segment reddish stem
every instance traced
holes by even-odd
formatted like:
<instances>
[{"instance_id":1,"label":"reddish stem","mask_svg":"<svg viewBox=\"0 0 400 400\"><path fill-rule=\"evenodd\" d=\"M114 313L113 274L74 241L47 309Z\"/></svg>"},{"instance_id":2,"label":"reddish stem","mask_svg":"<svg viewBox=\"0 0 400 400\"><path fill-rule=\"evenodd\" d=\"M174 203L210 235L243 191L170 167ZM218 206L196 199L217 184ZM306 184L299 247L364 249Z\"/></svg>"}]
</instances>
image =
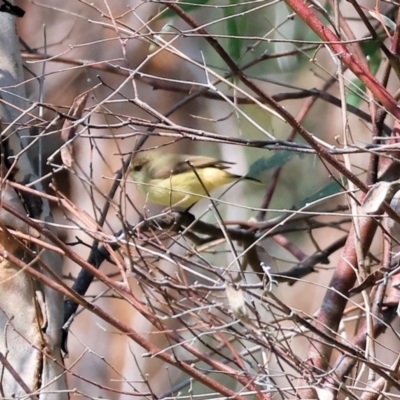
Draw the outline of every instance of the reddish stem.
<instances>
[{"instance_id":1,"label":"reddish stem","mask_svg":"<svg viewBox=\"0 0 400 400\"><path fill-rule=\"evenodd\" d=\"M333 32L323 23L319 20L307 3L300 0L285 0L286 2L296 13L323 41L328 42L331 49L341 60L367 87L382 104L395 118L400 119L400 110L397 106L397 103L392 96L380 83L372 73L366 68L364 66L361 61L356 58Z\"/></svg>"}]
</instances>

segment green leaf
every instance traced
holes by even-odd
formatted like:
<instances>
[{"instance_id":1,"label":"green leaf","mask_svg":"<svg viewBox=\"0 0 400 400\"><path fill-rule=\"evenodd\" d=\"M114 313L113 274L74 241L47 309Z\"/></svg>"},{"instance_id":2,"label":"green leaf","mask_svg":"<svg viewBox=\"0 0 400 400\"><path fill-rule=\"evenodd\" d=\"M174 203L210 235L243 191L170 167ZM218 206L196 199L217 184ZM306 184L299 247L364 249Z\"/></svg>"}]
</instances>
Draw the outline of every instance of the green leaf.
<instances>
[{"instance_id":1,"label":"green leaf","mask_svg":"<svg viewBox=\"0 0 400 400\"><path fill-rule=\"evenodd\" d=\"M337 181L332 181L316 192L310 196L304 199L293 208L297 210L302 208L308 204L313 203L317 201L336 194L341 192L346 184L348 180L343 179L340 185Z\"/></svg>"},{"instance_id":2,"label":"green leaf","mask_svg":"<svg viewBox=\"0 0 400 400\"><path fill-rule=\"evenodd\" d=\"M371 41L369 42L365 42L361 44L361 48L363 52L367 58L370 70L374 75L378 70L380 66L382 60L381 51L380 45L375 41Z\"/></svg>"},{"instance_id":3,"label":"green leaf","mask_svg":"<svg viewBox=\"0 0 400 400\"><path fill-rule=\"evenodd\" d=\"M357 107L358 107L365 94L366 87L364 83L362 82L357 78L356 78L351 82L350 89L351 87L351 91L346 97L346 103L352 106Z\"/></svg>"},{"instance_id":4,"label":"green leaf","mask_svg":"<svg viewBox=\"0 0 400 400\"><path fill-rule=\"evenodd\" d=\"M210 0L184 0L186 1L176 3L186 12L189 13L193 11L210 2ZM165 7L164 11L160 14L159 19L161 19L170 18L176 16L176 13L172 10L166 7Z\"/></svg>"},{"instance_id":5,"label":"green leaf","mask_svg":"<svg viewBox=\"0 0 400 400\"><path fill-rule=\"evenodd\" d=\"M396 23L386 16L380 13L378 14L376 11L372 10L368 10L368 11L370 15L381 23L383 22L385 25L387 27L393 31L396 31Z\"/></svg>"},{"instance_id":6,"label":"green leaf","mask_svg":"<svg viewBox=\"0 0 400 400\"><path fill-rule=\"evenodd\" d=\"M246 176L248 176L256 179L262 175L266 171L282 166L286 163L291 160L292 157L296 155L296 153L287 151L279 151L274 154L270 157L262 157L255 161L250 167L248 172Z\"/></svg>"},{"instance_id":7,"label":"green leaf","mask_svg":"<svg viewBox=\"0 0 400 400\"><path fill-rule=\"evenodd\" d=\"M376 74L380 66L382 60L380 47L378 43L370 41L372 42L365 42L360 45L368 61L370 70L372 74ZM350 86L351 91L347 96L346 102L351 105L356 107L361 103L362 96L365 92L366 88L365 84L357 78L355 78Z\"/></svg>"},{"instance_id":8,"label":"green leaf","mask_svg":"<svg viewBox=\"0 0 400 400\"><path fill-rule=\"evenodd\" d=\"M236 38L239 35L237 23L234 18L231 18L227 20L227 34L232 37L227 40L229 40L228 47L228 52L231 57L235 62L239 61L239 60L241 56L241 49L242 45L240 39Z\"/></svg>"},{"instance_id":9,"label":"green leaf","mask_svg":"<svg viewBox=\"0 0 400 400\"><path fill-rule=\"evenodd\" d=\"M239 27L240 20L244 18L239 16L231 17L237 13L238 7L234 6L238 4L238 0L230 0L231 7L226 7L223 9L226 20L226 27L227 35L229 36L228 41L228 53L232 59L236 62L240 59L241 53L241 40L237 38L240 32Z\"/></svg>"}]
</instances>

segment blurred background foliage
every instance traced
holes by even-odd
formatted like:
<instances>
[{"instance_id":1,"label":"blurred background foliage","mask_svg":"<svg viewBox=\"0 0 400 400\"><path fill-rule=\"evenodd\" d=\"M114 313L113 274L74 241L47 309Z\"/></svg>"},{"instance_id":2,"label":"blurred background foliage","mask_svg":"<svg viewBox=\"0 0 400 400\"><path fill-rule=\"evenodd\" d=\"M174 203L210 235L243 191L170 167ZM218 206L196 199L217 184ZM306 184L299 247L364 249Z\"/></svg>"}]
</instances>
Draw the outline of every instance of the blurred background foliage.
<instances>
[{"instance_id":1,"label":"blurred background foliage","mask_svg":"<svg viewBox=\"0 0 400 400\"><path fill-rule=\"evenodd\" d=\"M287 139L292 128L260 106L239 103L247 89L236 79L228 77L226 83L213 84L216 75L223 77L230 72L220 56L194 31L161 2L123 1L77 1L43 0L17 2L27 13L17 22L23 45L30 100L50 105L42 110L45 123L37 128L39 133L46 129L50 133L42 139L44 171L48 171L60 163L59 154L53 156L62 143L59 131L63 121L57 117L57 110L67 111L77 96L86 91L90 93L85 112L93 111L89 122L105 127L101 129L81 129L74 143L75 168L58 172L51 178L54 185L71 199L75 205L97 219L111 186L114 172L120 168L125 155L133 150L139 137L120 138L122 134L133 133L130 127L107 129L107 125L114 124L122 117L129 116L154 121L155 117L129 100L137 98L149 109L163 114L201 87L223 95L219 100L199 97L186 103L167 117L176 124L203 131L252 140ZM323 87L324 83L336 74L336 67L329 52L318 43L320 39L281 1L260 0L246 1L198 0L179 2L180 6L218 41L241 69L251 64L245 73L269 94L291 93ZM79 375L125 391L132 384L143 391L147 380L156 394L165 393L175 382L186 378L155 358L142 357L143 350L84 310L71 327L68 363L78 376L69 376L71 385L93 396L125 399L124 394L117 396L79 379ZM238 163L232 170L260 178L267 185L275 169L283 167L266 218L278 216L283 211L330 195L328 207L347 202L339 194L343 188L330 179L336 173L323 164L317 156L187 140L175 140L151 134L145 148L172 141L165 151L206 154ZM313 315L330 277L330 268L326 265L318 273L307 276L302 283L289 287L284 283L274 290L285 302ZM304 120L302 125L318 138L333 145L341 143L341 108L319 99ZM237 205L220 207L225 220L245 221L254 216L261 203L267 186L255 188L240 182L222 198ZM95 301L118 318L145 333L160 347L168 346L163 336L154 333L154 327L128 305L106 293ZM124 182L114 200L122 209L111 207L105 226L106 231L114 232L121 228L121 219L135 223L138 214L124 198L125 192L139 210L143 210L143 201L132 184ZM368 112L364 100L365 88L350 72L345 72L347 102ZM278 271L289 268L296 262L293 256L269 239L262 243ZM371 130L359 117L348 114L354 144L359 145L370 142ZM369 61L371 71L379 75L382 58L379 48L373 43L363 43L362 48ZM366 33L349 4L342 2L339 7L359 39ZM315 243L306 232L287 235L308 254L316 251ZM343 234L325 227L319 231L317 242L321 249ZM309 2L326 23L333 18L330 2ZM298 114L306 99L286 99L282 104L294 115ZM355 155L352 159L358 175L363 176L368 159L365 155ZM216 265L225 265L230 255L228 251L206 256ZM71 242L83 232L60 228L60 235ZM297 337L291 343L299 356L305 356L304 340ZM90 288L89 296L97 296L105 287L96 281ZM165 82L183 90L164 90L155 88L157 82ZM77 276L77 267L67 262L65 276ZM117 71L137 71L137 79L128 80ZM79 246L74 249L86 258L89 252L88 246ZM196 216L207 210L207 204L200 203L195 209ZM141 286L132 278L132 285L140 297ZM209 212L202 218L213 223L216 218ZM337 83L328 92L338 97ZM375 7L374 1L363 1L365 7ZM330 259L333 266L340 254L336 253ZM99 67L114 67L114 73L105 71ZM67 222L60 212L58 218L61 225ZM115 272L115 267L109 264L104 271ZM45 56L46 62L34 57L37 53ZM39 154L37 146L31 150L34 156ZM278 370L276 378L278 385L282 372ZM150 78L154 85L144 81L141 77ZM177 329L178 324L172 321L171 328ZM173 267L164 262L166 270ZM297 135L294 141L303 143ZM150 206L151 212L159 210Z\"/></svg>"}]
</instances>

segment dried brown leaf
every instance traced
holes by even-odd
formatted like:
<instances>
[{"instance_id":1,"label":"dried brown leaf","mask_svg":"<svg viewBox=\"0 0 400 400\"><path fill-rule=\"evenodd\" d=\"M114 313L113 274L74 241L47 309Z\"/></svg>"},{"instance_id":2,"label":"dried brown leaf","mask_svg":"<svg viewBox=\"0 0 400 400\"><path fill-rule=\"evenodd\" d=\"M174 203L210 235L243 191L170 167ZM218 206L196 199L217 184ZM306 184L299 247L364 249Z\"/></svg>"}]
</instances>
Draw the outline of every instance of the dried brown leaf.
<instances>
[{"instance_id":1,"label":"dried brown leaf","mask_svg":"<svg viewBox=\"0 0 400 400\"><path fill-rule=\"evenodd\" d=\"M393 196L395 192L395 189L398 185L398 181L394 182L380 181L373 186L368 192L362 205L362 210L364 213L371 214L376 213L379 209L384 201L390 201Z\"/></svg>"},{"instance_id":2,"label":"dried brown leaf","mask_svg":"<svg viewBox=\"0 0 400 400\"><path fill-rule=\"evenodd\" d=\"M85 92L75 98L73 103L69 111L68 115L75 118L81 118L89 93ZM66 143L75 136L77 126L69 119L65 119L62 129L61 136L62 142ZM63 162L66 166L71 167L74 161L73 152L73 148L72 143L67 143L61 150L61 157Z\"/></svg>"},{"instance_id":3,"label":"dried brown leaf","mask_svg":"<svg viewBox=\"0 0 400 400\"><path fill-rule=\"evenodd\" d=\"M383 273L381 269L376 271L375 271L369 275L368 276L361 284L355 287L349 291L349 295L352 296L361 292L362 291L367 289L375 285L377 281L381 279L383 277Z\"/></svg>"}]
</instances>

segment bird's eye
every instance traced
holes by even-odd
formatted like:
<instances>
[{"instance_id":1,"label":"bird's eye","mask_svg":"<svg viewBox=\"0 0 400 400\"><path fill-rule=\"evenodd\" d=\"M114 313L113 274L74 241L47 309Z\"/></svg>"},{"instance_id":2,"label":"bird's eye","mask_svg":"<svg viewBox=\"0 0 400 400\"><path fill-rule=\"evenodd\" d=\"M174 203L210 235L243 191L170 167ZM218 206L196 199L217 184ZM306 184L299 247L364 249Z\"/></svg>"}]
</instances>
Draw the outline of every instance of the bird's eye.
<instances>
[{"instance_id":1,"label":"bird's eye","mask_svg":"<svg viewBox=\"0 0 400 400\"><path fill-rule=\"evenodd\" d=\"M136 172L140 172L143 166L139 164L137 166L136 164L133 168L134 171Z\"/></svg>"}]
</instances>

